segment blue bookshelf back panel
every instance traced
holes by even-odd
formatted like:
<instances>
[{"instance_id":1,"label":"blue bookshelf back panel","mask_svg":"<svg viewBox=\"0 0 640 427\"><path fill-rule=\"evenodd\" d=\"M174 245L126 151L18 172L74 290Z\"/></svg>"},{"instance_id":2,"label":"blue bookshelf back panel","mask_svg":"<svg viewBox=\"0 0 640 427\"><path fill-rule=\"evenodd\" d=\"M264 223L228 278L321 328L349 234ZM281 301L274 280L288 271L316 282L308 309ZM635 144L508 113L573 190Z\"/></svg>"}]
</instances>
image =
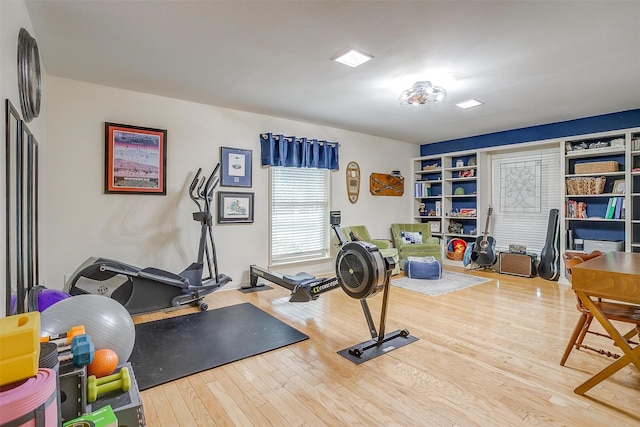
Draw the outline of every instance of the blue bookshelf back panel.
<instances>
[{"instance_id":1,"label":"blue bookshelf back panel","mask_svg":"<svg viewBox=\"0 0 640 427\"><path fill-rule=\"evenodd\" d=\"M571 228L574 233L574 238L583 239L608 240L625 240L624 235L624 222L609 222L603 221L599 223L597 228L590 222L571 221Z\"/></svg>"},{"instance_id":2,"label":"blue bookshelf back panel","mask_svg":"<svg viewBox=\"0 0 640 427\"><path fill-rule=\"evenodd\" d=\"M473 195L476 193L477 189L477 182L475 181L461 181L457 182L452 182L452 192L455 192L456 189L460 187L464 189L465 191L464 195Z\"/></svg>"},{"instance_id":3,"label":"blue bookshelf back panel","mask_svg":"<svg viewBox=\"0 0 640 427\"><path fill-rule=\"evenodd\" d=\"M461 197L452 200L452 207L454 210L457 209L475 209L476 207L476 199L472 197L467 198L465 197Z\"/></svg>"}]
</instances>

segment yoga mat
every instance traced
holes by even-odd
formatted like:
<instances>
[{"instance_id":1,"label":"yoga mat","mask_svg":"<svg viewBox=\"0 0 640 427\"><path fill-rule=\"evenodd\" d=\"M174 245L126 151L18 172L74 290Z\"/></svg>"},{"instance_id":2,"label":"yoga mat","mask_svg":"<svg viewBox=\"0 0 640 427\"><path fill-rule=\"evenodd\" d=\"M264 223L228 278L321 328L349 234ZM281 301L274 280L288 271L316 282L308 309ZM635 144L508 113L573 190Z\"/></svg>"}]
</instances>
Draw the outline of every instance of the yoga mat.
<instances>
[{"instance_id":1,"label":"yoga mat","mask_svg":"<svg viewBox=\"0 0 640 427\"><path fill-rule=\"evenodd\" d=\"M227 307L135 325L136 335L135 343L130 360L140 391L193 374L308 339L306 335L291 327L249 303L245 303Z\"/></svg>"},{"instance_id":2,"label":"yoga mat","mask_svg":"<svg viewBox=\"0 0 640 427\"><path fill-rule=\"evenodd\" d=\"M57 426L59 420L57 398L58 394L57 385L57 373L51 369L44 368L37 371L36 376L0 387L0 425L5 426L37 427L42 426Z\"/></svg>"}]
</instances>

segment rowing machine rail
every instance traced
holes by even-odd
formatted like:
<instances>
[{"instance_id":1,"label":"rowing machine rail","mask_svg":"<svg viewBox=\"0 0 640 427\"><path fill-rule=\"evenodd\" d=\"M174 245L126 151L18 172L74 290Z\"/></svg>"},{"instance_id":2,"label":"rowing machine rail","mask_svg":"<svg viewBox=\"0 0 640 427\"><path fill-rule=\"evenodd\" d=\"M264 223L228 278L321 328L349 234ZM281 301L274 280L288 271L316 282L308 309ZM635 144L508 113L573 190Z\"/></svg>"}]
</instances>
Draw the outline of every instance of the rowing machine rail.
<instances>
[{"instance_id":1,"label":"rowing machine rail","mask_svg":"<svg viewBox=\"0 0 640 427\"><path fill-rule=\"evenodd\" d=\"M258 284L258 278L262 278L287 289L291 290L291 295L290 302L308 302L317 299L320 294L340 287L337 277L323 278L318 278L308 275L304 275L286 276L255 265L250 265L250 285L242 288L243 291L257 290L261 285Z\"/></svg>"}]
</instances>

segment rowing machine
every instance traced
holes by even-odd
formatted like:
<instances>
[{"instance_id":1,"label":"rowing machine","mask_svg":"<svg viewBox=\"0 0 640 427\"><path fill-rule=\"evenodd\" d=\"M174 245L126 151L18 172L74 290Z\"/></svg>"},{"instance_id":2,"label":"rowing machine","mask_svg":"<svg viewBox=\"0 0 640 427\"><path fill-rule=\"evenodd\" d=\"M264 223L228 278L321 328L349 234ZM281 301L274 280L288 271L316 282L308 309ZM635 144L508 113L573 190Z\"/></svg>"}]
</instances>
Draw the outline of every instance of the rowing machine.
<instances>
[{"instance_id":1,"label":"rowing machine","mask_svg":"<svg viewBox=\"0 0 640 427\"><path fill-rule=\"evenodd\" d=\"M337 277L325 278L316 278L316 277L304 272L293 275L283 275L263 268L255 265L250 265L250 285L239 289L244 292L250 292L260 290L264 285L258 284L258 278L262 278L287 289L291 290L291 295L290 302L308 302L317 299L320 294L340 287Z\"/></svg>"}]
</instances>

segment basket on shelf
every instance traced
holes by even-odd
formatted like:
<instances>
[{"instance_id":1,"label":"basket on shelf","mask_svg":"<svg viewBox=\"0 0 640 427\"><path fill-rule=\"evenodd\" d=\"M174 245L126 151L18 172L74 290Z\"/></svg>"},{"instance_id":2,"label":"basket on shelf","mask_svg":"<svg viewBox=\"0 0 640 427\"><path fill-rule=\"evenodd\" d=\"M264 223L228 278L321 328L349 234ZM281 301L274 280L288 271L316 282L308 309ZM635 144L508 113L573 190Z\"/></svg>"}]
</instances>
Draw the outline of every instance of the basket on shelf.
<instances>
[{"instance_id":1,"label":"basket on shelf","mask_svg":"<svg viewBox=\"0 0 640 427\"><path fill-rule=\"evenodd\" d=\"M597 162L575 163L575 173L578 174L601 173L608 172L618 172L618 161L600 161L602 162Z\"/></svg>"},{"instance_id":2,"label":"basket on shelf","mask_svg":"<svg viewBox=\"0 0 640 427\"><path fill-rule=\"evenodd\" d=\"M590 195L601 194L603 193L606 181L606 177L602 176L603 177L579 177L566 179L566 189L568 195Z\"/></svg>"},{"instance_id":3,"label":"basket on shelf","mask_svg":"<svg viewBox=\"0 0 640 427\"><path fill-rule=\"evenodd\" d=\"M467 247L467 243L465 240L457 238L453 238L449 240L447 246L447 250L446 255L448 259L459 261L463 260L464 254Z\"/></svg>"}]
</instances>

